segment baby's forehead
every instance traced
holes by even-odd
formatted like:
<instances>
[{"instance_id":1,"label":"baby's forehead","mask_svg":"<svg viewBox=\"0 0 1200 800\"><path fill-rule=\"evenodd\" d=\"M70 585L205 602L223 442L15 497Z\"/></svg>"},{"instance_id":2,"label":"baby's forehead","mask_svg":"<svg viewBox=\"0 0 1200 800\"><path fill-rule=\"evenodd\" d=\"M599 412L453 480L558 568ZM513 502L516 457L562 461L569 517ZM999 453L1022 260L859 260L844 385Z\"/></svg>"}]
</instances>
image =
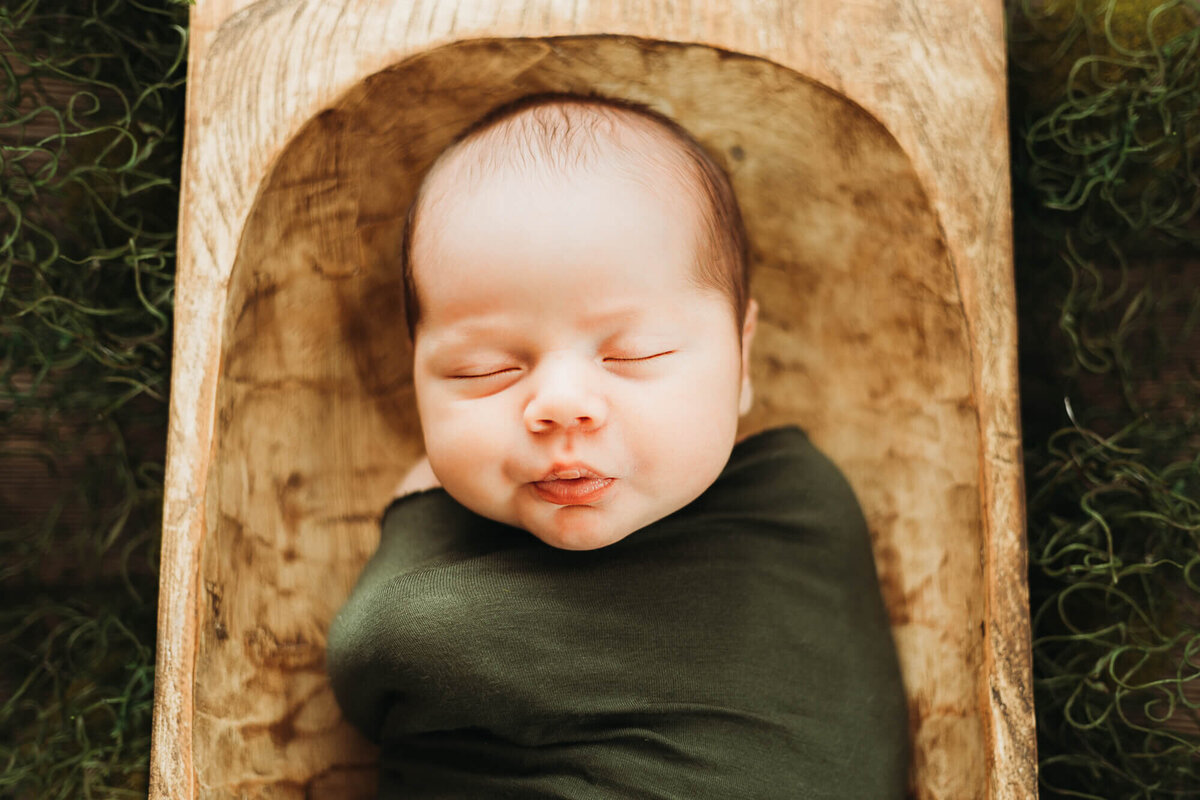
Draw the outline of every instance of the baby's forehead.
<instances>
[{"instance_id":1,"label":"baby's forehead","mask_svg":"<svg viewBox=\"0 0 1200 800\"><path fill-rule=\"evenodd\" d=\"M686 148L658 124L622 109L578 109L571 103L534 110L538 113L562 112L568 118L560 135L547 136L545 131L530 128L539 124L532 111L505 121L453 145L440 155L424 178L422 192L430 205L468 193L485 181L502 187L505 183L527 182L530 176L541 178L548 184L554 178L573 180L625 177L652 185L658 191L671 194L673 202L700 199L693 171L689 169Z\"/></svg>"}]
</instances>

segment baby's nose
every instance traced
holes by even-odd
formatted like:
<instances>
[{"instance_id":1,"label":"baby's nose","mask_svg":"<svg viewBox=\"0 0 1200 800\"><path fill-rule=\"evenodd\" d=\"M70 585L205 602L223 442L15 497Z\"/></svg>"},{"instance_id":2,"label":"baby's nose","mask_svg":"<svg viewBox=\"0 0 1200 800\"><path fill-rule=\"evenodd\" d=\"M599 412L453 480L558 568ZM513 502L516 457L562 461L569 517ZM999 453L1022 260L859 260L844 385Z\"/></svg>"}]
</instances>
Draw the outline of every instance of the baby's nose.
<instances>
[{"instance_id":1,"label":"baby's nose","mask_svg":"<svg viewBox=\"0 0 1200 800\"><path fill-rule=\"evenodd\" d=\"M587 366L570 359L560 359L539 366L535 382L534 394L525 408L525 423L530 432L539 433L559 428L584 432L598 429L605 424L607 415L607 403L601 393L595 388Z\"/></svg>"}]
</instances>

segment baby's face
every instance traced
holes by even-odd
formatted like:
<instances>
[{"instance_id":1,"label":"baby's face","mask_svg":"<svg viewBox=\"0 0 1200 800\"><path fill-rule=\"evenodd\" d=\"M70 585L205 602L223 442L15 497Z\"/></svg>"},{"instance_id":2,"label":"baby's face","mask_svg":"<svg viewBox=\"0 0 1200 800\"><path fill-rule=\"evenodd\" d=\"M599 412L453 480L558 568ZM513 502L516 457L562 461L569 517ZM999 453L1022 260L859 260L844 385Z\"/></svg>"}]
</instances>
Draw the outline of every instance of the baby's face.
<instances>
[{"instance_id":1,"label":"baby's face","mask_svg":"<svg viewBox=\"0 0 1200 800\"><path fill-rule=\"evenodd\" d=\"M715 291L693 287L696 213L688 200L665 201L645 187L615 175L589 173L568 178L493 177L467 191L457 189L436 220L423 216L412 251L423 310L413 353L415 389L429 463L449 495L481 516L525 529L554 547L577 550L603 547L685 506L710 487L726 464L736 438L740 402L749 390L745 370L753 327L741 347L728 299Z\"/></svg>"}]
</instances>

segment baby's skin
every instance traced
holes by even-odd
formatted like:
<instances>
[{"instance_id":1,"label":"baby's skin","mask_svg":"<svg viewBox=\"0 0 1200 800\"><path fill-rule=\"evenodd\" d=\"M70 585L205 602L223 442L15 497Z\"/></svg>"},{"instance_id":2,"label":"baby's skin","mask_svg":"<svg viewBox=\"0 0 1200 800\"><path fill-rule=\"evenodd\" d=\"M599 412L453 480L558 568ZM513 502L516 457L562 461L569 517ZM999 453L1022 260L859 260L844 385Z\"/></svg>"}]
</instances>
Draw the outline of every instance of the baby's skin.
<instances>
[{"instance_id":1,"label":"baby's skin","mask_svg":"<svg viewBox=\"0 0 1200 800\"><path fill-rule=\"evenodd\" d=\"M407 472L394 492L394 497L399 497L416 492L441 487L440 483L430 466L427 456L422 456Z\"/></svg>"},{"instance_id":2,"label":"baby's skin","mask_svg":"<svg viewBox=\"0 0 1200 800\"><path fill-rule=\"evenodd\" d=\"M411 248L421 311L414 342L413 375L426 452L395 490L398 495L440 486L465 507L482 516L523 529L556 548L583 550L607 546L689 504L717 480L737 439L738 418L750 408L749 355L757 321L757 304L751 299L744 319L736 320L728 295L696 282L700 213L678 178L610 169L602 162L560 177L507 168L482 177L454 164L434 176L428 191L436 200L425 210Z\"/></svg>"}]
</instances>

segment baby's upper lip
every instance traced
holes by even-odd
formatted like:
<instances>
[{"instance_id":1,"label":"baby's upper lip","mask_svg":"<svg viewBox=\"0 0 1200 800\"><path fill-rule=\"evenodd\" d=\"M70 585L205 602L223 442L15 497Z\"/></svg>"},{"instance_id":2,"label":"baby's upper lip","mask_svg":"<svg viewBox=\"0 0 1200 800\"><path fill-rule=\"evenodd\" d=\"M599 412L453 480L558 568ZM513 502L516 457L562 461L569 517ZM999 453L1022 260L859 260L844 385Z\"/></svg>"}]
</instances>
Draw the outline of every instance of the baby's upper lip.
<instances>
[{"instance_id":1,"label":"baby's upper lip","mask_svg":"<svg viewBox=\"0 0 1200 800\"><path fill-rule=\"evenodd\" d=\"M585 463L579 462L556 462L539 481L548 481L562 479L585 478L602 478L606 477Z\"/></svg>"}]
</instances>

